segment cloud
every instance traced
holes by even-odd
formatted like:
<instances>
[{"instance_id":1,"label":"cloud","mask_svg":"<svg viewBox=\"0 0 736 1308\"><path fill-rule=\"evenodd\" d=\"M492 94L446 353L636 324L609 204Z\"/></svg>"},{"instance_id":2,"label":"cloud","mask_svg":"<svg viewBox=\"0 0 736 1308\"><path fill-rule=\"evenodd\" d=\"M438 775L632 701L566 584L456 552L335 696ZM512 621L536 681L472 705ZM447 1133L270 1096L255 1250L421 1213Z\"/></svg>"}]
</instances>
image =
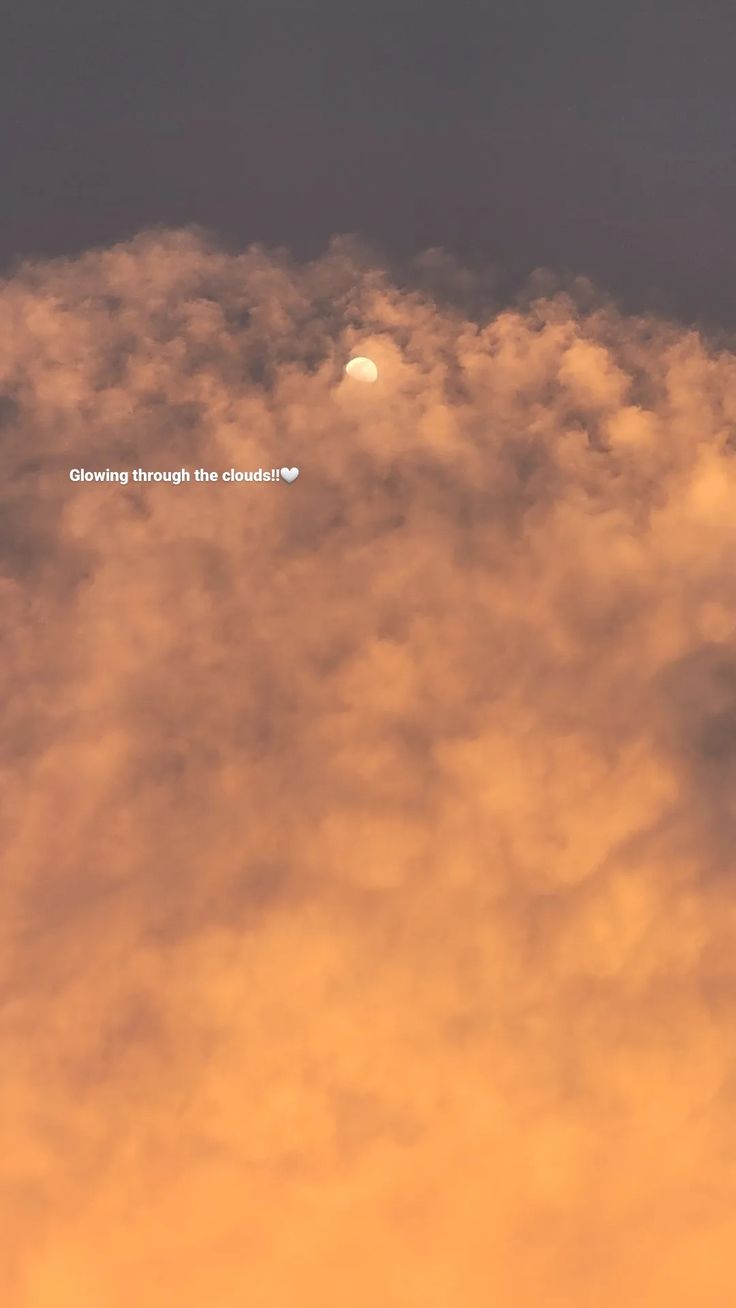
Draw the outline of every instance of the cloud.
<instances>
[{"instance_id":1,"label":"cloud","mask_svg":"<svg viewBox=\"0 0 736 1308\"><path fill-rule=\"evenodd\" d=\"M2 424L1 1041L3 1301L17 1308L240 1308L488 1305L680 1308L729 1304L734 1276L732 854L736 832L736 473L736 357L673 322L625 317L586 287L546 288L474 317L467 278L435 252L425 257L414 285L396 285L375 256L344 240L310 265L261 249L225 254L195 232L158 232L78 259L25 266L0 289L0 420ZM68 468L266 468L299 465L296 485L73 485ZM341 370L354 351L377 360L380 384L356 388Z\"/></svg>"}]
</instances>

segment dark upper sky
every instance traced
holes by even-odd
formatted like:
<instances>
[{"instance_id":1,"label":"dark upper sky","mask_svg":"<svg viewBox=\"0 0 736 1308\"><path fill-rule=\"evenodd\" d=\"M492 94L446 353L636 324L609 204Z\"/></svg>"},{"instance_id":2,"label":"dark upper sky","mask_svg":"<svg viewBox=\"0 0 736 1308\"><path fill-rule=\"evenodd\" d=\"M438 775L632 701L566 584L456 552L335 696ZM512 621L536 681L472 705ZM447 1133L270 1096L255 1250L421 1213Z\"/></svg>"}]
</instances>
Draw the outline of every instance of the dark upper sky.
<instances>
[{"instance_id":1,"label":"dark upper sky","mask_svg":"<svg viewBox=\"0 0 736 1308\"><path fill-rule=\"evenodd\" d=\"M734 321L734 234L736 230L736 3L674 0L397 0L358 4L348 0L126 0L26 0L3 17L0 47L0 159L4 191L0 219L0 264L6 268L21 255L69 252L129 235L148 224L199 222L237 243L287 244L303 255L319 251L333 232L360 231L394 255L441 243L461 256L496 260L516 276L540 264L585 273L628 300Z\"/></svg>"}]
</instances>

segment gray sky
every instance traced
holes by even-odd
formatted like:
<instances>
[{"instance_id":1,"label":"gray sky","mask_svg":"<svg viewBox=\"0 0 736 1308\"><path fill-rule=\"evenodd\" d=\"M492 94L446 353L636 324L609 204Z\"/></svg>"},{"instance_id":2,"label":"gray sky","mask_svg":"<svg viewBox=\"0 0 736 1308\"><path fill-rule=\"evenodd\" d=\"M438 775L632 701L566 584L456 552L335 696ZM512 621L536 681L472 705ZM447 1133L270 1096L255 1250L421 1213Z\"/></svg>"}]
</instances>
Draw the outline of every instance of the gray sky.
<instances>
[{"instance_id":1,"label":"gray sky","mask_svg":"<svg viewBox=\"0 0 736 1308\"><path fill-rule=\"evenodd\" d=\"M208 5L169 0L119 4L96 0L32 0L4 17L0 67L0 166L4 183L0 231L0 266L9 267L21 256L73 252L134 234L147 225L201 223L231 243L289 244L299 255L319 252L335 232L358 232L378 242L388 256L402 255L441 244L461 257L496 262L514 277L540 265L587 274L632 304L648 302L674 312L730 319L733 293L736 175L733 167L735 8L670 0L599 5L573 0L478 0L340 4L332 0L212 0Z\"/></svg>"}]
</instances>

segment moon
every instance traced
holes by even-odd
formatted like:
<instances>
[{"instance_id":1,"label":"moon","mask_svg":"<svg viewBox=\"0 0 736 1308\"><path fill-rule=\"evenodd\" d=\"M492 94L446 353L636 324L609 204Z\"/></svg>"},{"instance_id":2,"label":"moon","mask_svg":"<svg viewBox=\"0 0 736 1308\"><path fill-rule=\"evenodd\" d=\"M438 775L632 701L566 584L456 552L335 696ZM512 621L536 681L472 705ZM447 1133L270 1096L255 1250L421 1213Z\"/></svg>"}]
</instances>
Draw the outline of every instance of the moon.
<instances>
[{"instance_id":1,"label":"moon","mask_svg":"<svg viewBox=\"0 0 736 1308\"><path fill-rule=\"evenodd\" d=\"M378 377L378 369L374 362L369 358L364 356L357 356L350 359L345 367L345 371L348 376L355 380L366 383L373 383L377 381Z\"/></svg>"}]
</instances>

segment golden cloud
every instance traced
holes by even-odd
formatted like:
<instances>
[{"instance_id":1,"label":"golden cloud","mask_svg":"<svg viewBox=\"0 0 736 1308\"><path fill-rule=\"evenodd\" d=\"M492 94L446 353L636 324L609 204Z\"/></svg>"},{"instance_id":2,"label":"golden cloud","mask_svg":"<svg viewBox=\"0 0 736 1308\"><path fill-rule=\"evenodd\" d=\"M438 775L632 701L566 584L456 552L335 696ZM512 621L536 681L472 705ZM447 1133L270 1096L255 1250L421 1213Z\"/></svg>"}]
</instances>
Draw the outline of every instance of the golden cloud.
<instances>
[{"instance_id":1,"label":"golden cloud","mask_svg":"<svg viewBox=\"0 0 736 1308\"><path fill-rule=\"evenodd\" d=\"M468 280L458 273L458 296L395 284L378 263L344 240L307 266L262 249L224 254L194 232L158 233L78 259L25 266L0 289L0 419L3 425L1 830L2 1300L12 1308L488 1308L730 1308L736 1278L733 1086L734 969L732 880L736 842L736 357L676 323L627 317L586 293L551 291L481 315L462 311ZM299 466L295 485L72 484L69 468L243 468ZM342 373L353 352L376 360L380 383L360 388Z\"/></svg>"}]
</instances>

